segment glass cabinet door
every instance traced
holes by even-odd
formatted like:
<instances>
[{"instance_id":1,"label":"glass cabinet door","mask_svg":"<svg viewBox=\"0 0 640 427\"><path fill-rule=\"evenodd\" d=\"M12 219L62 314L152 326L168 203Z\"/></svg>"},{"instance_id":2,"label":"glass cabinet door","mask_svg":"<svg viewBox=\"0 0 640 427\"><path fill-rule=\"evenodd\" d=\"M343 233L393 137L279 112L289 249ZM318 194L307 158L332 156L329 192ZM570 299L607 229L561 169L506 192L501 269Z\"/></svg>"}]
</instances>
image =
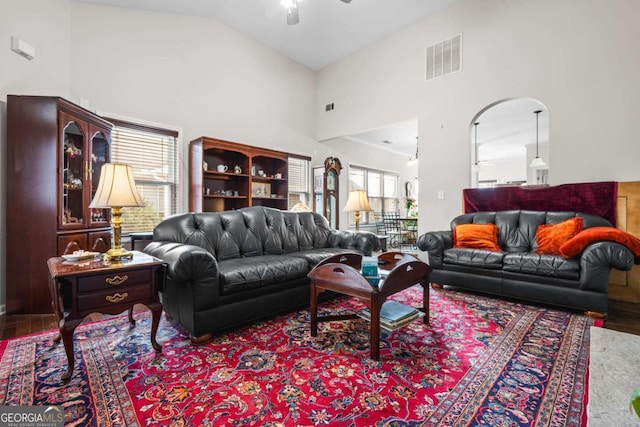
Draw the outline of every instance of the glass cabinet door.
<instances>
[{"instance_id":1,"label":"glass cabinet door","mask_svg":"<svg viewBox=\"0 0 640 427\"><path fill-rule=\"evenodd\" d=\"M102 132L97 132L92 135L91 144L90 175L91 175L91 191L89 197L88 203L90 203L96 193L98 187L102 165L109 162L110 145L107 136ZM90 224L99 224L104 226L109 220L109 209L97 208L90 208Z\"/></svg>"},{"instance_id":2,"label":"glass cabinet door","mask_svg":"<svg viewBox=\"0 0 640 427\"><path fill-rule=\"evenodd\" d=\"M84 135L79 125L75 122L71 121L65 127L62 134L63 140L62 167L63 165L62 188L62 226L68 226L79 225L84 222L84 211L83 190L85 181L84 174L85 173L83 152L84 148Z\"/></svg>"}]
</instances>

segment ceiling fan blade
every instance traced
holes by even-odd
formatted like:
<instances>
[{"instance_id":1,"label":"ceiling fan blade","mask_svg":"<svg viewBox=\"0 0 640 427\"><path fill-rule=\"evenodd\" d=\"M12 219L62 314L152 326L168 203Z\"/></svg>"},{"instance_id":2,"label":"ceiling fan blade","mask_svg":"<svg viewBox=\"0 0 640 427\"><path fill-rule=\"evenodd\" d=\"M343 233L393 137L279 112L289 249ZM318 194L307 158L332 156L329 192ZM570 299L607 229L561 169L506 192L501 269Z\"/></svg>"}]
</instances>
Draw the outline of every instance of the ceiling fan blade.
<instances>
[{"instance_id":1,"label":"ceiling fan blade","mask_svg":"<svg viewBox=\"0 0 640 427\"><path fill-rule=\"evenodd\" d=\"M290 25L295 25L299 23L299 17L298 8L296 7L292 7L287 9L287 24Z\"/></svg>"}]
</instances>

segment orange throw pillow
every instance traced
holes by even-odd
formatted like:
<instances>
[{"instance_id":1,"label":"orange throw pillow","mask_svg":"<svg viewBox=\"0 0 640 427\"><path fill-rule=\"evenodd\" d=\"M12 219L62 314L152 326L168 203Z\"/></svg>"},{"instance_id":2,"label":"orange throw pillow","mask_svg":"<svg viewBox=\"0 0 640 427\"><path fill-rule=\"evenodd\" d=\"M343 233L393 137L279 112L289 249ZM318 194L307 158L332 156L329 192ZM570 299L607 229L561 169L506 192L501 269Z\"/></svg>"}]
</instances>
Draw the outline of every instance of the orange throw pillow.
<instances>
[{"instance_id":1,"label":"orange throw pillow","mask_svg":"<svg viewBox=\"0 0 640 427\"><path fill-rule=\"evenodd\" d=\"M616 228L610 227L592 227L579 232L576 236L566 242L560 247L560 251L563 256L570 257L574 257L580 254L587 245L596 241L611 241L619 243L628 247L632 252L637 261L640 257L640 239L630 234Z\"/></svg>"},{"instance_id":2,"label":"orange throw pillow","mask_svg":"<svg viewBox=\"0 0 640 427\"><path fill-rule=\"evenodd\" d=\"M454 248L463 248L484 249L494 251L499 251L501 250L498 244L498 227L494 224L462 224L454 226Z\"/></svg>"},{"instance_id":3,"label":"orange throw pillow","mask_svg":"<svg viewBox=\"0 0 640 427\"><path fill-rule=\"evenodd\" d=\"M583 219L580 217L575 217L554 225L540 225L536 232L536 239L538 246L537 253L546 254L560 255L560 247L566 242L580 232L583 227Z\"/></svg>"}]
</instances>

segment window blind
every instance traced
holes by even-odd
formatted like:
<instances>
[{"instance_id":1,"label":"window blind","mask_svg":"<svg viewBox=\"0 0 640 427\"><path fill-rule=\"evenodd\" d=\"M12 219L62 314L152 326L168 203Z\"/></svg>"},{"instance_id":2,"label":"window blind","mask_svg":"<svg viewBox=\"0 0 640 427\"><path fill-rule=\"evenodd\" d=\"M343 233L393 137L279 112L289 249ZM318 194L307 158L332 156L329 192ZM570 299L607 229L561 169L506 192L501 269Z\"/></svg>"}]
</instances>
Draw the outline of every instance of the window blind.
<instances>
[{"instance_id":1,"label":"window blind","mask_svg":"<svg viewBox=\"0 0 640 427\"><path fill-rule=\"evenodd\" d=\"M288 209L290 209L298 203L302 203L309 207L310 207L310 158L294 157L288 157L288 189L289 193L288 202Z\"/></svg>"},{"instance_id":2,"label":"window blind","mask_svg":"<svg viewBox=\"0 0 640 427\"><path fill-rule=\"evenodd\" d=\"M349 167L349 190L364 189L367 191L368 200L373 211L369 212L361 212L361 224L371 223L375 222L375 217L374 212L393 212L398 210L398 185L399 175L370 169L358 167ZM354 213L349 213L349 226L355 226L355 217Z\"/></svg>"},{"instance_id":3,"label":"window blind","mask_svg":"<svg viewBox=\"0 0 640 427\"><path fill-rule=\"evenodd\" d=\"M125 163L132 166L137 189L144 200L146 206L139 208L123 208L123 220L122 231L124 235L133 232L153 230L156 224L166 217L175 214L177 209L178 161L177 132L115 120L111 120L116 125L112 131L112 162Z\"/></svg>"}]
</instances>

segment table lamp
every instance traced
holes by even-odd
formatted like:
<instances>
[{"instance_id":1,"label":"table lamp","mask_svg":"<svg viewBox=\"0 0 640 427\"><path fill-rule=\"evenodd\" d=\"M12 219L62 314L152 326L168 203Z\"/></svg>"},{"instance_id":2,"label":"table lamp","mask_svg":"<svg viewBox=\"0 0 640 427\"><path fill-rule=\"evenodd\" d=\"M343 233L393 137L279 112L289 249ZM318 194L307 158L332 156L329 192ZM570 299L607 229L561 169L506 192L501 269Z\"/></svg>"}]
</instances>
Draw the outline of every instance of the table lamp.
<instances>
[{"instance_id":1,"label":"table lamp","mask_svg":"<svg viewBox=\"0 0 640 427\"><path fill-rule=\"evenodd\" d=\"M370 206L365 190L353 190L350 191L348 200L343 210L343 211L348 212L355 212L356 231L359 231L360 211L371 211L372 209Z\"/></svg>"},{"instance_id":2,"label":"table lamp","mask_svg":"<svg viewBox=\"0 0 640 427\"><path fill-rule=\"evenodd\" d=\"M121 246L121 207L140 207L144 206L144 202L137 190L134 179L132 167L126 164L112 163L106 163L102 165L97 190L89 206L91 208L111 208L112 212L111 223L113 227L113 246L106 254L112 259L118 259L131 258L132 254Z\"/></svg>"}]
</instances>

